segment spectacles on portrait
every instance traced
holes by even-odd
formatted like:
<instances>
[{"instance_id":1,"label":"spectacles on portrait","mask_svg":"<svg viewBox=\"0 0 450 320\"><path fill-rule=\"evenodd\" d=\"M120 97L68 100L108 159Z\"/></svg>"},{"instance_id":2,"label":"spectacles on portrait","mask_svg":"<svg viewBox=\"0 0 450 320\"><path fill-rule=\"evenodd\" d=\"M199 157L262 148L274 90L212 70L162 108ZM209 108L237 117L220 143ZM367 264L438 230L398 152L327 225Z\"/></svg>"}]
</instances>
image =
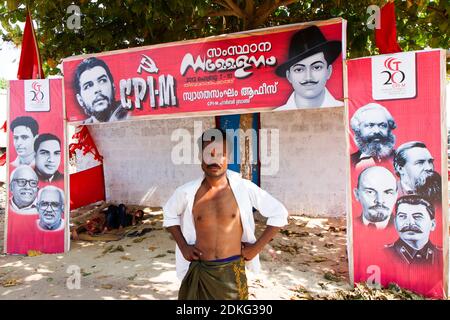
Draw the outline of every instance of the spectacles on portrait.
<instances>
[{"instance_id":1,"label":"spectacles on portrait","mask_svg":"<svg viewBox=\"0 0 450 320\"><path fill-rule=\"evenodd\" d=\"M60 203L58 202L52 202L42 201L38 203L38 205L39 209L44 210L45 210L50 206L52 210L58 210L60 207Z\"/></svg>"},{"instance_id":2,"label":"spectacles on portrait","mask_svg":"<svg viewBox=\"0 0 450 320\"><path fill-rule=\"evenodd\" d=\"M38 186L38 182L39 181L35 180L19 179L21 178L17 179L13 179L13 181L15 181L19 187L24 187L28 183L30 187L34 187L33 188Z\"/></svg>"}]
</instances>

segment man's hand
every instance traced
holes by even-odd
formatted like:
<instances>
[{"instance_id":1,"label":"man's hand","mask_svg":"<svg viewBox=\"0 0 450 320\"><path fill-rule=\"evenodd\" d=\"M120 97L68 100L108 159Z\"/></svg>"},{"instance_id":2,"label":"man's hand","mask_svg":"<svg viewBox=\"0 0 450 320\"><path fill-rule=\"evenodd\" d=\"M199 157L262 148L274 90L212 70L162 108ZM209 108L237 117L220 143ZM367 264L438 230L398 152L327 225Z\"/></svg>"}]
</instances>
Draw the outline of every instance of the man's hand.
<instances>
[{"instance_id":1,"label":"man's hand","mask_svg":"<svg viewBox=\"0 0 450 320\"><path fill-rule=\"evenodd\" d=\"M244 260L248 261L253 259L260 251L259 247L255 244L247 243L242 242L242 249L241 254L244 258Z\"/></svg>"},{"instance_id":2,"label":"man's hand","mask_svg":"<svg viewBox=\"0 0 450 320\"><path fill-rule=\"evenodd\" d=\"M175 226L168 227L167 229L175 240L183 255L186 260L191 261L198 260L201 258L203 253L197 248L193 245L188 245L181 231L181 229L179 225L175 225Z\"/></svg>"},{"instance_id":3,"label":"man's hand","mask_svg":"<svg viewBox=\"0 0 450 320\"><path fill-rule=\"evenodd\" d=\"M199 260L202 256L203 253L197 248L193 245L187 245L180 249L185 259L189 261Z\"/></svg>"}]
</instances>

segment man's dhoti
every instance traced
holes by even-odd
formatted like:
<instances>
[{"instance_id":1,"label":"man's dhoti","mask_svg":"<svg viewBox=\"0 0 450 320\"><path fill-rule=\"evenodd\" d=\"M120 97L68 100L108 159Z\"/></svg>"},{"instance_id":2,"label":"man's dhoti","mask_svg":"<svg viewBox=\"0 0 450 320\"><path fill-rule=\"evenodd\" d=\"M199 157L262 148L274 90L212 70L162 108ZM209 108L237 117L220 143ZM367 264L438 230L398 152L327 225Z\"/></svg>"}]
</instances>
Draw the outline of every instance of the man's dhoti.
<instances>
[{"instance_id":1,"label":"man's dhoti","mask_svg":"<svg viewBox=\"0 0 450 320\"><path fill-rule=\"evenodd\" d=\"M239 256L234 256L229 258L215 261L194 261L190 263L189 269L182 282L179 292L178 300L248 300L248 291L247 280L245 270L245 262L243 258Z\"/></svg>"}]
</instances>

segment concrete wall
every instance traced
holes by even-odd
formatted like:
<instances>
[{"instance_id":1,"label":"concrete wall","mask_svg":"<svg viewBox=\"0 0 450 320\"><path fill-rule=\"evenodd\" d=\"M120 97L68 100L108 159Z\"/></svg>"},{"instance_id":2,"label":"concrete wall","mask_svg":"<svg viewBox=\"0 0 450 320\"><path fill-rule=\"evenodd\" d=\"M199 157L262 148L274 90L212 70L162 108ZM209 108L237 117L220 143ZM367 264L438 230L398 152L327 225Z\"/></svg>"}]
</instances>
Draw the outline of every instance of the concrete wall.
<instances>
[{"instance_id":1,"label":"concrete wall","mask_svg":"<svg viewBox=\"0 0 450 320\"><path fill-rule=\"evenodd\" d=\"M315 216L343 216L345 212L345 185L346 181L345 146L345 137L343 119L343 108L330 108L332 109L298 111L270 112L261 114L261 128L279 129L279 171L274 175L261 175L261 186L284 203L291 213ZM202 175L199 164L185 165L174 165L171 160L172 149L177 143L171 141L171 134L175 129L185 128L193 135L194 121L202 121L203 130L214 126L214 117L161 120L142 120L129 122L94 125L89 127L92 135L104 159L106 195L109 201L156 206L162 206L176 187ZM269 147L269 156L272 152Z\"/></svg>"},{"instance_id":2,"label":"concrete wall","mask_svg":"<svg viewBox=\"0 0 450 320\"><path fill-rule=\"evenodd\" d=\"M171 134L175 129L184 128L193 136L194 128L194 121L202 121L202 128L206 129L215 125L214 117L204 117L200 118L194 118L159 120L141 120L122 123L116 123L93 125L89 126L91 134L100 152L104 158L104 167L106 194L107 200L119 203L138 204L153 206L162 206L172 194L176 187L201 176L202 172L199 164L188 164L174 165L171 159L172 148L178 143L171 141Z\"/></svg>"},{"instance_id":3,"label":"concrete wall","mask_svg":"<svg viewBox=\"0 0 450 320\"><path fill-rule=\"evenodd\" d=\"M280 155L279 170L276 175L261 175L261 187L268 191L284 203L291 213L305 214L311 216L345 216L345 195L346 173L345 151L344 112L342 108L261 113L261 128L279 129L279 137L280 141L279 150Z\"/></svg>"}]
</instances>

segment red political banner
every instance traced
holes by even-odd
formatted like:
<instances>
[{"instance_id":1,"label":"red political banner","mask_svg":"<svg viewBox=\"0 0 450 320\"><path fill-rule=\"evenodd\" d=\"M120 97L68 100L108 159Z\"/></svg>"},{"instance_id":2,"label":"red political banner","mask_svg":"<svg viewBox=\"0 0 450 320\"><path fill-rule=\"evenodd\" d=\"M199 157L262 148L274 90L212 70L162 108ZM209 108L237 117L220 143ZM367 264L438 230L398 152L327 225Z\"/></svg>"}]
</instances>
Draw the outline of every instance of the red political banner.
<instances>
[{"instance_id":1,"label":"red political banner","mask_svg":"<svg viewBox=\"0 0 450 320\"><path fill-rule=\"evenodd\" d=\"M39 251L43 253L63 253L68 246L68 220L65 197L65 158L64 154L65 144L62 87L62 79L26 80L10 81L9 95L8 150L9 161L8 166L8 194L5 243L5 252L12 254L25 254L31 250Z\"/></svg>"},{"instance_id":2,"label":"red political banner","mask_svg":"<svg viewBox=\"0 0 450 320\"><path fill-rule=\"evenodd\" d=\"M355 283L365 282L369 284L387 286L393 282L402 287L430 297L444 298L447 294L448 259L447 137L444 97L445 65L445 51L441 50L421 51L400 53L357 59L348 61L348 130L350 137L351 210L349 214L349 232L350 272Z\"/></svg>"},{"instance_id":3,"label":"red political banner","mask_svg":"<svg viewBox=\"0 0 450 320\"><path fill-rule=\"evenodd\" d=\"M292 25L199 39L68 58L63 61L66 109L68 121L90 123L123 120L143 116L195 112L225 111L264 108L282 110L343 106L343 62L346 50L346 21L339 18L321 22Z\"/></svg>"}]
</instances>

